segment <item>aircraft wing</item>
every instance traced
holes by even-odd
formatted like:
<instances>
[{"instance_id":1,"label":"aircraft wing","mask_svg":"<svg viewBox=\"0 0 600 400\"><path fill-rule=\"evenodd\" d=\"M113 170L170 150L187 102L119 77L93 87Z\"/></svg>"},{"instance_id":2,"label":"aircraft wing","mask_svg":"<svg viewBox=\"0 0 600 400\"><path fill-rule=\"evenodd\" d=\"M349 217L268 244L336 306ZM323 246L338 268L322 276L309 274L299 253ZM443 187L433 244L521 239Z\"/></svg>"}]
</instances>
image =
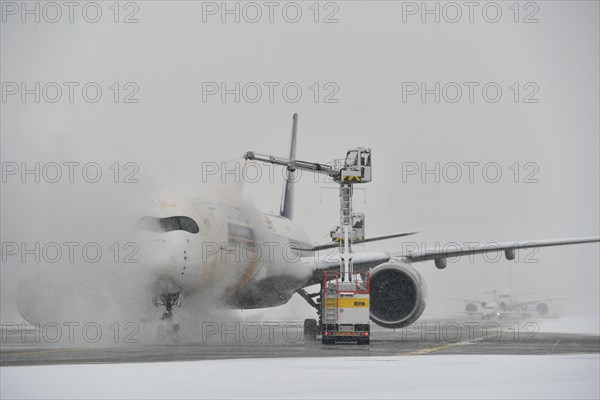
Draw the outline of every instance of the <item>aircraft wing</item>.
<instances>
[{"instance_id":1,"label":"aircraft wing","mask_svg":"<svg viewBox=\"0 0 600 400\"><path fill-rule=\"evenodd\" d=\"M463 246L456 246L452 248L448 248L422 249L410 252L365 252L355 253L353 257L354 268L355 272L361 272L366 271L380 264L394 258L402 259L410 263L429 261L434 260L438 268L444 268L446 265L446 259L451 258L476 254L480 254L493 253L503 251L508 259L514 258L514 251L520 249L547 247L589 243L600 242L600 237L588 237L586 238L554 239L555 240L539 240L504 242L493 242L482 244ZM329 255L323 259L316 261L316 271L334 270L339 267L339 261L337 257Z\"/></svg>"},{"instance_id":2,"label":"aircraft wing","mask_svg":"<svg viewBox=\"0 0 600 400\"><path fill-rule=\"evenodd\" d=\"M361 252L359 253L354 253L353 260L354 268L356 272L363 272L375 267L378 265L391 259L390 253L386 252ZM317 271L324 271L333 270L340 267L338 256L337 255L330 255L316 262ZM311 259L314 257L307 257Z\"/></svg>"},{"instance_id":3,"label":"aircraft wing","mask_svg":"<svg viewBox=\"0 0 600 400\"><path fill-rule=\"evenodd\" d=\"M404 233L400 233L378 236L364 239L360 240L355 240L351 243L355 244L359 244L371 242L384 240L394 238L402 237L416 234L417 232L406 232ZM340 242L331 242L308 247L303 247L299 246L290 248L303 251L316 251L340 247Z\"/></svg>"},{"instance_id":4,"label":"aircraft wing","mask_svg":"<svg viewBox=\"0 0 600 400\"><path fill-rule=\"evenodd\" d=\"M353 257L354 271L357 272L366 272L380 264L389 261L391 258L390 253L386 252L361 252L359 253L354 253ZM337 253L333 255L328 255L324 258L315 260L314 256L303 257L302 261L306 260L306 263L316 263L316 269L313 274L313 275L306 286L322 282L323 278L322 272L327 271L339 271L340 263Z\"/></svg>"},{"instance_id":5,"label":"aircraft wing","mask_svg":"<svg viewBox=\"0 0 600 400\"><path fill-rule=\"evenodd\" d=\"M541 298L524 301L519 303L515 305L515 308L544 302L552 302L550 301L565 299L578 297L580 297L576 295L572 295L570 296L561 296L555 297Z\"/></svg>"},{"instance_id":6,"label":"aircraft wing","mask_svg":"<svg viewBox=\"0 0 600 400\"><path fill-rule=\"evenodd\" d=\"M419 262L431 260L444 260L447 258L451 258L476 254L492 253L500 251L504 251L507 257L510 258L510 253L519 249L535 248L555 246L579 244L596 242L600 241L600 237L589 237L587 238L557 239L551 240L538 240L505 242L492 242L484 244L480 244L463 246L456 246L452 248L440 249L439 248L418 250L404 254L400 252L398 253L389 253L393 257L397 257L404 258L411 262Z\"/></svg>"},{"instance_id":7,"label":"aircraft wing","mask_svg":"<svg viewBox=\"0 0 600 400\"><path fill-rule=\"evenodd\" d=\"M471 299L463 298L458 298L450 297L449 300L458 301L462 301L466 303L475 303L479 304L487 302L486 300Z\"/></svg>"}]
</instances>

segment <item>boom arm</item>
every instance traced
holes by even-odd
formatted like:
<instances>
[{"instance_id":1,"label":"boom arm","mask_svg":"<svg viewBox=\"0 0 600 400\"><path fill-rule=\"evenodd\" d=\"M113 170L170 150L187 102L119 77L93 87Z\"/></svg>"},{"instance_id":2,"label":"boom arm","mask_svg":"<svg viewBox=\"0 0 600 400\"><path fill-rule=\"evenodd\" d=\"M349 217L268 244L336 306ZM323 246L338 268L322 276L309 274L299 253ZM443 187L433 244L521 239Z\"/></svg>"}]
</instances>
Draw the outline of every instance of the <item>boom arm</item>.
<instances>
[{"instance_id":1,"label":"boom arm","mask_svg":"<svg viewBox=\"0 0 600 400\"><path fill-rule=\"evenodd\" d=\"M276 157L271 155L259 154L252 151L248 151L243 156L244 159L264 162L276 165L286 166L290 170L292 171L297 169L311 171L335 177L338 172L331 166L326 164L309 162L298 160L291 160L279 157Z\"/></svg>"}]
</instances>

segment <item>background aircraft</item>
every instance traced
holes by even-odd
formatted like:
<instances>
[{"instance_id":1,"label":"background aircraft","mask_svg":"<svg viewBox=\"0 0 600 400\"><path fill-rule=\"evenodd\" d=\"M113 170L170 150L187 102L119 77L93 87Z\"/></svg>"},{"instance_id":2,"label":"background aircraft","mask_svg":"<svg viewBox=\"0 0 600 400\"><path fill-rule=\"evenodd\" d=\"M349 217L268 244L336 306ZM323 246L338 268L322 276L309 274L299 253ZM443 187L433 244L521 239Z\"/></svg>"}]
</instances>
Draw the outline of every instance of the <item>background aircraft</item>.
<instances>
[{"instance_id":1,"label":"background aircraft","mask_svg":"<svg viewBox=\"0 0 600 400\"><path fill-rule=\"evenodd\" d=\"M504 288L487 293L493 294L491 300L463 299L454 299L466 302L465 311L469 316L479 315L484 319L494 318L515 317L526 317L530 316L533 310L534 315L543 316L547 316L549 311L549 302L555 300L568 298L573 296L545 297L533 299L522 299L530 293L518 294L511 288Z\"/></svg>"},{"instance_id":2,"label":"background aircraft","mask_svg":"<svg viewBox=\"0 0 600 400\"><path fill-rule=\"evenodd\" d=\"M532 299L526 297L535 293L534 292L524 293L518 293L513 289L512 280L512 265L508 265L508 278L509 286L498 290L496 289L485 293L493 296L485 300L468 298L451 298L455 300L465 301L465 312L470 316L479 315L484 319L510 317L529 317L532 310L536 316L547 316L549 311L549 302L555 300L571 298L576 296L563 296L541 297Z\"/></svg>"}]
</instances>

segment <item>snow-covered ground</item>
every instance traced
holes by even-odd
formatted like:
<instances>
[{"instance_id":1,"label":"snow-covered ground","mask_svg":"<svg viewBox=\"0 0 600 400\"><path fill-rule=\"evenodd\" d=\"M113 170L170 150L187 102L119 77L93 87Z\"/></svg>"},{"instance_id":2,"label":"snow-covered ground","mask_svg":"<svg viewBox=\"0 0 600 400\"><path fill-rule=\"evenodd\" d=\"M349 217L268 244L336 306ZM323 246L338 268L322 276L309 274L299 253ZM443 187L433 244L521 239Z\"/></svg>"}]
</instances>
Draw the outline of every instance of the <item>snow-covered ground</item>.
<instances>
[{"instance_id":1,"label":"snow-covered ground","mask_svg":"<svg viewBox=\"0 0 600 400\"><path fill-rule=\"evenodd\" d=\"M388 357L285 358L265 359L218 360L163 363L74 365L21 367L0 367L1 399L26 398L292 398L539 398L597 399L600 395L600 356L596 354L577 355L531 355L515 356L443 355Z\"/></svg>"},{"instance_id":2,"label":"snow-covered ground","mask_svg":"<svg viewBox=\"0 0 600 400\"><path fill-rule=\"evenodd\" d=\"M542 319L536 320L540 332L567 333L577 333L595 335L600 335L600 324L598 316L564 316L560 318L550 319Z\"/></svg>"}]
</instances>

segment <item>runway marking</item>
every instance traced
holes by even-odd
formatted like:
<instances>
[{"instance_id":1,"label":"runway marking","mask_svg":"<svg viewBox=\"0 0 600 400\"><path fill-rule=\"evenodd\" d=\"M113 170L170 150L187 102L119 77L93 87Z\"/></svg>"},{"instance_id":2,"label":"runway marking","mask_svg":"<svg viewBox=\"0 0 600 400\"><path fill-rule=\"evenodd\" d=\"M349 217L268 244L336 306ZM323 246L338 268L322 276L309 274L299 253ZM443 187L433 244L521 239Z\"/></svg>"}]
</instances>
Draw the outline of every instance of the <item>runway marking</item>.
<instances>
[{"instance_id":1,"label":"runway marking","mask_svg":"<svg viewBox=\"0 0 600 400\"><path fill-rule=\"evenodd\" d=\"M559 338L552 348L553 351L554 349L559 342L560 342L561 338Z\"/></svg>"},{"instance_id":2,"label":"runway marking","mask_svg":"<svg viewBox=\"0 0 600 400\"><path fill-rule=\"evenodd\" d=\"M443 350L452 347L457 346L468 345L473 344L482 340L484 340L484 337L480 337L475 339L467 341L456 342L429 348L427 348L408 353L408 355L421 355Z\"/></svg>"},{"instance_id":3,"label":"runway marking","mask_svg":"<svg viewBox=\"0 0 600 400\"><path fill-rule=\"evenodd\" d=\"M445 345L437 346L435 347L427 348L412 352L409 353L409 355L421 355L431 353L437 351L439 351L450 347L454 344L447 344Z\"/></svg>"},{"instance_id":4,"label":"runway marking","mask_svg":"<svg viewBox=\"0 0 600 400\"><path fill-rule=\"evenodd\" d=\"M87 350L84 348L77 348L73 349L65 349L43 350L39 351L21 352L14 353L10 352L8 353L4 352L0 352L0 354L7 356L18 355L28 355L39 354L50 353L63 352L76 351Z\"/></svg>"}]
</instances>

